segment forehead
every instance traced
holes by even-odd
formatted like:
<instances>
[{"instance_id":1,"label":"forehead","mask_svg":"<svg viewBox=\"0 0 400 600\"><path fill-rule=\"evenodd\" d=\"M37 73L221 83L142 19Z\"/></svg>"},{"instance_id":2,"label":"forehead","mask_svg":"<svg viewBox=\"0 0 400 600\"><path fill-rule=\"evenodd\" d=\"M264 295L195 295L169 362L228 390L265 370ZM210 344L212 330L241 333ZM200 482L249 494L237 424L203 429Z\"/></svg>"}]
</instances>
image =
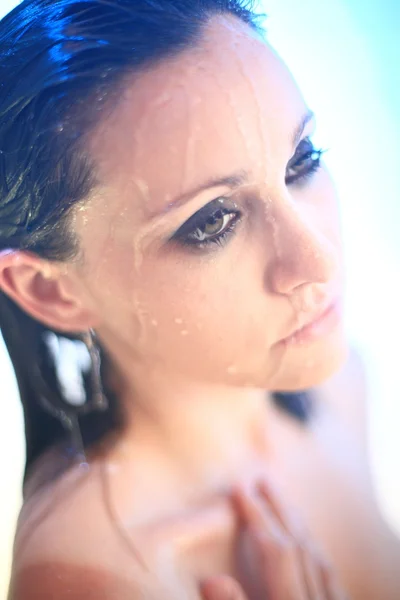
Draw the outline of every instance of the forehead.
<instances>
[{"instance_id":1,"label":"forehead","mask_svg":"<svg viewBox=\"0 0 400 600\"><path fill-rule=\"evenodd\" d=\"M141 198L141 210L150 214L158 212L176 196L200 185L206 180L222 177L238 171L255 172L279 159L279 154L287 156L292 134L306 108L289 72L268 44L246 25L234 18L218 17L210 21L198 45L132 78L128 83L112 115L100 125L92 141L92 150L99 166L100 179L108 186Z\"/></svg>"}]
</instances>

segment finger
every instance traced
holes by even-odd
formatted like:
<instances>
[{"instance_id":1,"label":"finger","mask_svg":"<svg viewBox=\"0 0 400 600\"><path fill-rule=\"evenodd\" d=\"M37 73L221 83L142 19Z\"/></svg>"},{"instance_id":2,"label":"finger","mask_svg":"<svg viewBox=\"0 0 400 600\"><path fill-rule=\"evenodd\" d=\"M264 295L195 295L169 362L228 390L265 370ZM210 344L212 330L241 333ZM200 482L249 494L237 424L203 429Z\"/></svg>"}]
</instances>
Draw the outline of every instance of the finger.
<instances>
[{"instance_id":1,"label":"finger","mask_svg":"<svg viewBox=\"0 0 400 600\"><path fill-rule=\"evenodd\" d=\"M322 596L328 600L349 600L347 595L340 584L339 580L333 571L331 567L327 562L323 562L320 568L320 573L321 579L324 589L325 596Z\"/></svg>"},{"instance_id":2,"label":"finger","mask_svg":"<svg viewBox=\"0 0 400 600\"><path fill-rule=\"evenodd\" d=\"M241 488L235 492L235 500L239 515L248 528L254 554L256 571L260 574L260 581L268 598L277 599L290 596L295 591L297 600L304 600L325 599L326 595L320 593L324 589L320 583L319 573L314 557L309 556L305 539L304 529L297 525L293 517L290 517L272 486L267 482L261 481L258 486L259 496L255 497ZM265 501L260 503L260 496ZM298 533L301 528L303 533Z\"/></svg>"},{"instance_id":3,"label":"finger","mask_svg":"<svg viewBox=\"0 0 400 600\"><path fill-rule=\"evenodd\" d=\"M282 537L283 532L268 506L263 507L257 499L247 490L239 488L233 492L233 500L238 514L243 524L249 528L253 533L255 537L261 535L265 537L269 535L272 537Z\"/></svg>"},{"instance_id":4,"label":"finger","mask_svg":"<svg viewBox=\"0 0 400 600\"><path fill-rule=\"evenodd\" d=\"M240 488L236 490L233 496L240 519L247 529L249 544L249 550L253 559L254 570L266 595L271 599L280 598L280 590L282 590L282 581L287 579L288 571L295 572L292 563L294 540L285 534L267 504L261 505L259 499L254 497L250 492Z\"/></svg>"},{"instance_id":5,"label":"finger","mask_svg":"<svg viewBox=\"0 0 400 600\"><path fill-rule=\"evenodd\" d=\"M249 529L249 538L254 558L255 573L265 595L270 600L279 600L291 597L294 592L296 600L311 600L306 594L306 590L303 579L298 551L298 547L293 538L285 535L279 527L280 534L272 534L265 530Z\"/></svg>"},{"instance_id":6,"label":"finger","mask_svg":"<svg viewBox=\"0 0 400 600\"><path fill-rule=\"evenodd\" d=\"M309 545L307 546L298 546L299 558L299 570L303 585L306 591L306 597L312 600L325 600L326 596L324 588L324 583L321 577L320 556L317 550Z\"/></svg>"},{"instance_id":7,"label":"finger","mask_svg":"<svg viewBox=\"0 0 400 600\"><path fill-rule=\"evenodd\" d=\"M317 548L294 535L290 535L281 527L276 518L276 511L271 512L269 502L262 506L246 493L239 493L238 498L248 522L252 524L249 532L255 553L256 565L261 575L260 579L268 593L268 598L281 598L284 593L288 594L295 590L297 600L325 600L324 588L321 581L319 566L320 553ZM269 521L266 525L265 514L269 514Z\"/></svg>"},{"instance_id":8,"label":"finger","mask_svg":"<svg viewBox=\"0 0 400 600\"><path fill-rule=\"evenodd\" d=\"M242 588L236 580L228 576L221 576L205 581L201 586L201 597L205 600L248 600Z\"/></svg>"},{"instance_id":9,"label":"finger","mask_svg":"<svg viewBox=\"0 0 400 600\"><path fill-rule=\"evenodd\" d=\"M243 488L237 488L233 490L232 498L239 517L243 523L254 528L263 527L265 523L265 517L261 508L249 491Z\"/></svg>"},{"instance_id":10,"label":"finger","mask_svg":"<svg viewBox=\"0 0 400 600\"><path fill-rule=\"evenodd\" d=\"M257 486L260 496L263 501L264 505L268 506L280 526L286 534L291 536L300 542L304 541L307 536L304 525L300 523L299 519L292 514L281 498L275 486L268 479L264 479L259 482Z\"/></svg>"}]
</instances>

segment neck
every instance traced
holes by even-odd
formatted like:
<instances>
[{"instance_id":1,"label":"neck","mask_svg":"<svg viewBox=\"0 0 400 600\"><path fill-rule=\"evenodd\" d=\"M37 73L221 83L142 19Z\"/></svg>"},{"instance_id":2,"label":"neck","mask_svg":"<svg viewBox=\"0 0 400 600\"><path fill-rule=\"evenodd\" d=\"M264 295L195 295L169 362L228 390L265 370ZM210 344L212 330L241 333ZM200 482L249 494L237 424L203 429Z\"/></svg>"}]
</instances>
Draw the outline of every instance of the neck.
<instances>
[{"instance_id":1,"label":"neck","mask_svg":"<svg viewBox=\"0 0 400 600\"><path fill-rule=\"evenodd\" d=\"M252 479L257 464L261 465L269 451L267 434L270 408L265 391L230 387L205 385L167 379L158 376L157 381L145 380L145 384L141 389L136 378L134 388L126 378L120 394L127 409L128 422L124 437L125 446L133 450L128 453L134 456L148 457L146 462L151 463L152 472L156 474L157 464L164 475L169 473L195 494L199 491L223 490L247 476Z\"/></svg>"}]
</instances>

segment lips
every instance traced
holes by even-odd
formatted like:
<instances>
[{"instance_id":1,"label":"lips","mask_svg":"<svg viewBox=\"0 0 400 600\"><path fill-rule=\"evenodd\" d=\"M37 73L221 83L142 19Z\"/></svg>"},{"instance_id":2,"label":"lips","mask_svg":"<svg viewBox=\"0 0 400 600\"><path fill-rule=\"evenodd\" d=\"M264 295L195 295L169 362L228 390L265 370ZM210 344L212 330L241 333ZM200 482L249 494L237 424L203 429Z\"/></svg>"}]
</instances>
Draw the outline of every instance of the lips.
<instances>
[{"instance_id":1,"label":"lips","mask_svg":"<svg viewBox=\"0 0 400 600\"><path fill-rule=\"evenodd\" d=\"M318 313L309 319L302 325L295 330L289 337L290 337L299 333L307 327L308 327L316 323L326 315L329 310L333 307L334 303L335 302L329 302L322 310L318 311Z\"/></svg>"},{"instance_id":2,"label":"lips","mask_svg":"<svg viewBox=\"0 0 400 600\"><path fill-rule=\"evenodd\" d=\"M337 300L332 301L321 310L299 327L281 341L283 343L293 343L310 341L330 332L340 321L341 311L340 301L336 299Z\"/></svg>"}]
</instances>

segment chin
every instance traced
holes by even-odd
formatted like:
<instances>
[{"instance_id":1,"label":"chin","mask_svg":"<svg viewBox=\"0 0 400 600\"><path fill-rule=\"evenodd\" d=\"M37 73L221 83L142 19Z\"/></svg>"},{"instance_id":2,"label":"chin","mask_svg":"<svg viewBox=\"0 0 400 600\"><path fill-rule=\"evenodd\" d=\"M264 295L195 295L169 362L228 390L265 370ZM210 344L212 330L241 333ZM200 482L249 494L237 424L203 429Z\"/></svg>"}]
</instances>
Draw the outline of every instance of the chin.
<instances>
[{"instance_id":1,"label":"chin","mask_svg":"<svg viewBox=\"0 0 400 600\"><path fill-rule=\"evenodd\" d=\"M299 346L289 349L282 358L282 362L275 377L269 383L268 388L277 391L288 392L299 391L318 386L324 382L340 370L348 358L349 350L349 346L346 339L342 335L340 338L325 344L317 344L313 347Z\"/></svg>"}]
</instances>

